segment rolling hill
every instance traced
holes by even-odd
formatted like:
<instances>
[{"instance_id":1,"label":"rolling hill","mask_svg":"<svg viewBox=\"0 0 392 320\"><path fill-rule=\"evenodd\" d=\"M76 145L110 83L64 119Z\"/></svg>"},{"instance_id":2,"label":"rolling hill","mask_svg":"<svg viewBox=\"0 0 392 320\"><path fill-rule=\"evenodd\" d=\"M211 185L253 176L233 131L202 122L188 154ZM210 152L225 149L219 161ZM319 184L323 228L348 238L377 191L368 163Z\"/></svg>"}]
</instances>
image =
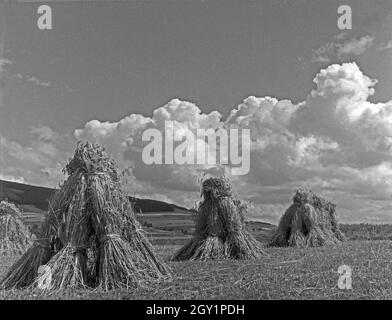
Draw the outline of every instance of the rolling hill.
<instances>
[{"instance_id":1,"label":"rolling hill","mask_svg":"<svg viewBox=\"0 0 392 320\"><path fill-rule=\"evenodd\" d=\"M48 210L48 202L56 190L57 189L30 185L8 181L0 180L0 199L6 199L17 204L28 211L39 212ZM156 200L135 198L130 196L129 198L134 204L134 208L136 212L141 212L145 213L154 212L169 212L182 211L186 212L191 210L177 205Z\"/></svg>"},{"instance_id":2,"label":"rolling hill","mask_svg":"<svg viewBox=\"0 0 392 320\"><path fill-rule=\"evenodd\" d=\"M194 227L194 212L186 208L177 205L156 200L135 198L130 196L129 199L134 203L134 207L138 219L147 233L151 241L156 244L182 244L193 235ZM43 222L45 213L47 211L49 202L56 189L30 185L8 181L0 180L0 200L6 199L16 204L22 209L23 219L27 225L35 227ZM270 236L275 226L262 222L256 222L252 221L247 223L248 229L260 240L264 240Z\"/></svg>"}]
</instances>

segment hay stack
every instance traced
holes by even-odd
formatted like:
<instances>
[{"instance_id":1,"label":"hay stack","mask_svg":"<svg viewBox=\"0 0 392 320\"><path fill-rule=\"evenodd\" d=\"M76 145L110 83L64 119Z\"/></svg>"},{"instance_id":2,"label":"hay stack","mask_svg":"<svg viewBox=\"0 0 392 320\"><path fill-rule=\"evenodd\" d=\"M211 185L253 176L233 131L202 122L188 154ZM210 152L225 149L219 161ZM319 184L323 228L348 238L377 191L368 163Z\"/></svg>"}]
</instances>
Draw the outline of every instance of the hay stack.
<instances>
[{"instance_id":1,"label":"hay stack","mask_svg":"<svg viewBox=\"0 0 392 320\"><path fill-rule=\"evenodd\" d=\"M29 247L32 243L30 233L28 229L24 224L22 220L22 216L19 210L15 205L10 203L6 201L1 201L0 204L0 256L7 256L23 254Z\"/></svg>"},{"instance_id":2,"label":"hay stack","mask_svg":"<svg viewBox=\"0 0 392 320\"><path fill-rule=\"evenodd\" d=\"M344 240L344 236L338 227L336 212L336 205L324 199L310 191L298 189L293 198L293 203L286 211L282 217L270 243L271 246L320 246L330 244L339 244Z\"/></svg>"},{"instance_id":3,"label":"hay stack","mask_svg":"<svg viewBox=\"0 0 392 320\"><path fill-rule=\"evenodd\" d=\"M193 239L177 252L173 259L178 261L183 260L229 259L239 259L258 258L262 256L263 252L259 243L245 230L244 219L245 208L241 204L241 202L233 197L230 181L224 177L219 178L210 178L203 181L201 192L203 199L199 206L195 233Z\"/></svg>"},{"instance_id":4,"label":"hay stack","mask_svg":"<svg viewBox=\"0 0 392 320\"><path fill-rule=\"evenodd\" d=\"M168 266L156 256L151 245L145 237L132 209L132 205L122 190L116 164L102 148L88 143L78 143L74 156L66 166L65 171L69 176L60 189L53 197L39 240L29 250L8 272L1 284L5 289L34 286L40 283L47 283L46 290L56 290L75 287L99 287L105 290L134 287L171 275ZM46 265L51 272L46 272L39 275L38 270L41 265Z\"/></svg>"}]
</instances>

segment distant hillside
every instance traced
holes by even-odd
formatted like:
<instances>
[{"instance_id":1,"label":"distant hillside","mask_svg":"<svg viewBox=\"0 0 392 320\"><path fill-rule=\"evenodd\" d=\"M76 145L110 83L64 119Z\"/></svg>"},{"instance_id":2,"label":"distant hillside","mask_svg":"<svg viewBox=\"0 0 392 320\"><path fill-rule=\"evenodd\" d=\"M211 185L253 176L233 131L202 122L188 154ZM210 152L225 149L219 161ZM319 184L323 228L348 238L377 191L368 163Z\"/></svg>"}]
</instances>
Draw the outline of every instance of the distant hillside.
<instances>
[{"instance_id":1,"label":"distant hillside","mask_svg":"<svg viewBox=\"0 0 392 320\"><path fill-rule=\"evenodd\" d=\"M6 199L19 205L27 205L32 206L43 211L46 211L48 206L48 201L54 193L55 189L43 187L35 186L19 183L0 180L0 199Z\"/></svg>"},{"instance_id":2,"label":"distant hillside","mask_svg":"<svg viewBox=\"0 0 392 320\"><path fill-rule=\"evenodd\" d=\"M0 180L0 200L6 199L19 205L26 211L35 212L46 211L48 207L48 201L56 190L57 189L35 186L13 182ZM134 202L135 211L139 213L140 211L144 213L155 212L165 212L188 211L188 209L183 207L161 201L149 199L142 199L133 197L129 197L130 200Z\"/></svg>"},{"instance_id":3,"label":"distant hillside","mask_svg":"<svg viewBox=\"0 0 392 320\"><path fill-rule=\"evenodd\" d=\"M161 201L149 199L143 199L132 197L130 195L129 199L134 203L134 207L135 211L139 213L140 211L144 213L157 212L167 212L184 211L188 211L189 209L174 204L168 203Z\"/></svg>"},{"instance_id":4,"label":"distant hillside","mask_svg":"<svg viewBox=\"0 0 392 320\"><path fill-rule=\"evenodd\" d=\"M128 197L134 203L134 207L137 217L153 244L173 244L182 245L189 240L194 232L195 224L193 211L189 209L161 201ZM47 209L49 200L57 189L34 186L18 183L0 180L0 200L6 199L20 206L23 211L23 221L34 230L44 221L44 214ZM249 221L246 225L247 229L260 241L265 241L270 238L275 226L263 222Z\"/></svg>"}]
</instances>

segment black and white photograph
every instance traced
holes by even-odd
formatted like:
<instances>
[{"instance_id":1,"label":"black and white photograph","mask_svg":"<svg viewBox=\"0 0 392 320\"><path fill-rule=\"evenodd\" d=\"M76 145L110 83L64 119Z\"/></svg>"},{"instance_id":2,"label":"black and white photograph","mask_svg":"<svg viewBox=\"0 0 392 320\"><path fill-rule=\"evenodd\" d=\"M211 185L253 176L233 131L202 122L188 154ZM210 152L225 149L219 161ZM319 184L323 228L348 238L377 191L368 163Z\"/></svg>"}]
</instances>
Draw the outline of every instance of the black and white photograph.
<instances>
[{"instance_id":1,"label":"black and white photograph","mask_svg":"<svg viewBox=\"0 0 392 320\"><path fill-rule=\"evenodd\" d=\"M392 0L83 0L0 0L0 300L125 300L129 303L144 300L133 309L148 319L182 319L199 316L214 316L226 319L250 318L249 300L258 311L267 300L392 300Z\"/></svg>"}]
</instances>

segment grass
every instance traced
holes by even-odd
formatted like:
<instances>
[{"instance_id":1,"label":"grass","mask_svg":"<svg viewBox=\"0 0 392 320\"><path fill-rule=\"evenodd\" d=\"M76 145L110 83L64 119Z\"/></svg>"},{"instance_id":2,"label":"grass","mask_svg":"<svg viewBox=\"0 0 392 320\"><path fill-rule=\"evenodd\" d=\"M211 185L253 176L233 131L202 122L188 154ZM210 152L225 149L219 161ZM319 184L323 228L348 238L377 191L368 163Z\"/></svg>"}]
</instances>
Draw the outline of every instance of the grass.
<instances>
[{"instance_id":1,"label":"grass","mask_svg":"<svg viewBox=\"0 0 392 320\"><path fill-rule=\"evenodd\" d=\"M38 290L19 290L0 292L0 299L392 299L392 243L388 241L349 241L338 247L302 248L265 248L268 256L258 260L201 262L197 261L189 262L169 262L174 272L173 279L161 282L149 287L132 290L117 290L109 292L104 292L97 290L71 290L48 294L44 294ZM338 269L341 264L349 265L352 269L352 290L340 290L337 285L339 276ZM167 260L179 246L156 246L160 256ZM5 271L17 257L11 259L0 258L0 277Z\"/></svg>"},{"instance_id":2,"label":"grass","mask_svg":"<svg viewBox=\"0 0 392 320\"><path fill-rule=\"evenodd\" d=\"M392 225L388 224L374 224L363 223L359 224L340 224L340 228L345 235L347 239L354 240L392 240Z\"/></svg>"}]
</instances>

